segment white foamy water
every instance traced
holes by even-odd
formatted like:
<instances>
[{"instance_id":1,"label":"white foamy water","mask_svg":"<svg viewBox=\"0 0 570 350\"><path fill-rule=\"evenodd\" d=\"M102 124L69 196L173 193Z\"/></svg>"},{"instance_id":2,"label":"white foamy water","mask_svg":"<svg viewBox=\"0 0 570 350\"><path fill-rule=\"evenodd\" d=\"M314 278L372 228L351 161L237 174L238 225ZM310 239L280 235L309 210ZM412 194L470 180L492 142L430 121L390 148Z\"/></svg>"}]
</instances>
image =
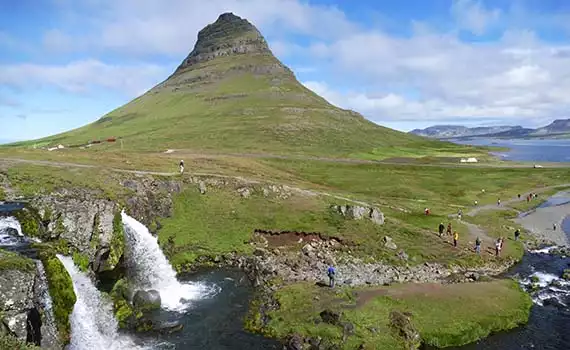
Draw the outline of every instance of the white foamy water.
<instances>
[{"instance_id":1,"label":"white foamy water","mask_svg":"<svg viewBox=\"0 0 570 350\"><path fill-rule=\"evenodd\" d=\"M551 247L547 247L540 249L534 250L530 250L527 252L534 254L548 254L554 249L558 247L556 246L552 246Z\"/></svg>"},{"instance_id":2,"label":"white foamy water","mask_svg":"<svg viewBox=\"0 0 570 350\"><path fill-rule=\"evenodd\" d=\"M87 275L78 270L70 257L57 255L58 259L62 262L72 279L77 300L70 318L71 324L71 335L70 350L85 350L140 349L128 336L118 334L118 323L113 315L111 302L103 297Z\"/></svg>"},{"instance_id":3,"label":"white foamy water","mask_svg":"<svg viewBox=\"0 0 570 350\"><path fill-rule=\"evenodd\" d=\"M137 289L147 290L151 289L156 290L160 293L163 308L174 311L185 311L190 305L190 301L210 296L216 292L216 286L210 287L200 283L186 282L182 283L177 280L175 272L160 248L157 240L144 225L128 215L124 211L121 213L126 239L125 260L128 267L127 272L131 281Z\"/></svg>"},{"instance_id":4,"label":"white foamy water","mask_svg":"<svg viewBox=\"0 0 570 350\"><path fill-rule=\"evenodd\" d=\"M23 237L21 226L17 219L13 217L0 217L0 245L8 246L17 244L21 242L21 237ZM8 231L16 231L17 235L16 236L12 234L8 233Z\"/></svg>"}]
</instances>

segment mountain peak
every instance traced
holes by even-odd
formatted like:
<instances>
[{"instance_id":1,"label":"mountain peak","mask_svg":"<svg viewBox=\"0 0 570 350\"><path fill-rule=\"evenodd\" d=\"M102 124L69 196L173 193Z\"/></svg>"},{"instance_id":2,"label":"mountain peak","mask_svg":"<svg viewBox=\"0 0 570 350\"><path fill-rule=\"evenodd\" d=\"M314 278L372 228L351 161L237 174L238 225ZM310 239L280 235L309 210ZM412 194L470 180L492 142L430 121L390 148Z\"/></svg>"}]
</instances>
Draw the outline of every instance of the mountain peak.
<instances>
[{"instance_id":1,"label":"mountain peak","mask_svg":"<svg viewBox=\"0 0 570 350\"><path fill-rule=\"evenodd\" d=\"M177 72L188 69L197 64L211 60L218 57L245 54L272 54L265 39L256 27L247 20L229 12L221 14L215 22L204 27L198 34L198 38L193 50L186 58L178 68Z\"/></svg>"}]
</instances>

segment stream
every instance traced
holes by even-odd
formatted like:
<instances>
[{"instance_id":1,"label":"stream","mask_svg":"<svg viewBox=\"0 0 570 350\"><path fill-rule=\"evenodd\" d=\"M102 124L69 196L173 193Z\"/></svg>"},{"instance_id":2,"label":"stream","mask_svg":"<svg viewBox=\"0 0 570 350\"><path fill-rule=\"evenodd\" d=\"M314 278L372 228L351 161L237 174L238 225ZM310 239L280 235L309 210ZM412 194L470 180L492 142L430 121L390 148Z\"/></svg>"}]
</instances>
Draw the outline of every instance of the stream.
<instances>
[{"instance_id":1,"label":"stream","mask_svg":"<svg viewBox=\"0 0 570 350\"><path fill-rule=\"evenodd\" d=\"M279 349L283 346L277 341L243 331L243 320L254 293L250 282L242 271L235 269L205 269L197 273L177 276L147 228L124 213L123 218L128 248L125 254L130 278L141 289L154 289L160 292L164 307L149 314L152 320L162 324L179 324L184 327L175 333L149 332L144 333L119 331L112 313L110 304L93 284L90 279L76 268L70 258L59 257L72 277L78 298L72 316L72 340L69 350L107 350L117 347L129 349ZM534 302L528 324L511 331L493 335L477 343L457 348L463 350L509 350L528 349L565 350L570 348L570 282L559 279L564 269L570 267L570 257L562 257L549 254L550 248L526 253L521 262L505 275L517 277L523 286L530 286L532 277L539 280L540 289L531 294ZM0 247L34 258L36 253L30 247L31 240L25 237L18 222L5 211L0 219ZM570 236L570 215L564 221L563 228ZM557 198L542 205L560 205L564 200Z\"/></svg>"}]
</instances>

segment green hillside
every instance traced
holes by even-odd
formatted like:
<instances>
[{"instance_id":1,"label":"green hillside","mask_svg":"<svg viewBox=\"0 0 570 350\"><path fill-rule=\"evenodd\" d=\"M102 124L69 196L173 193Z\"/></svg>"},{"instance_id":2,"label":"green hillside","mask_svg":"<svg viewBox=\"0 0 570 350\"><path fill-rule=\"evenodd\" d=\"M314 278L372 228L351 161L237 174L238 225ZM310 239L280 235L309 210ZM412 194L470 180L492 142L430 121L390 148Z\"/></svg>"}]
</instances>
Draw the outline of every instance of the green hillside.
<instances>
[{"instance_id":1,"label":"green hillside","mask_svg":"<svg viewBox=\"0 0 570 350\"><path fill-rule=\"evenodd\" d=\"M342 157L372 158L420 156L453 156L477 153L474 148L429 140L376 125L357 113L335 107L299 83L292 72L272 54L260 32L246 20L231 14L223 14L212 24L200 31L195 48L170 77L143 95L86 126L65 133L19 145L51 146L61 144L65 146L85 144L94 140L104 140L111 137L123 139L124 150L150 152L168 149L190 149L194 151L288 154Z\"/></svg>"}]
</instances>

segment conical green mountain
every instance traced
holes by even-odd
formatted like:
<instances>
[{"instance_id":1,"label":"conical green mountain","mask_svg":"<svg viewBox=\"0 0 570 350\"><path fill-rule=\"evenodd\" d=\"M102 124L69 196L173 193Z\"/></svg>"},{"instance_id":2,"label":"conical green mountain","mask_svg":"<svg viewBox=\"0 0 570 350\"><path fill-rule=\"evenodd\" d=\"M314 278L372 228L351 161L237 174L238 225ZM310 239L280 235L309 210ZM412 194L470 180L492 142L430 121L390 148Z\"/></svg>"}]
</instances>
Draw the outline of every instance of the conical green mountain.
<instances>
[{"instance_id":1,"label":"conical green mountain","mask_svg":"<svg viewBox=\"0 0 570 350\"><path fill-rule=\"evenodd\" d=\"M160 151L166 149L189 149L197 151L238 152L288 154L343 157L373 153L381 154L384 147L429 147L443 144L379 126L367 120L358 113L337 108L299 83L292 72L273 55L261 33L249 22L231 13L226 13L200 31L194 49L170 77L141 96L86 126L44 139L50 143L73 145L114 137L123 139L125 150Z\"/></svg>"}]
</instances>

